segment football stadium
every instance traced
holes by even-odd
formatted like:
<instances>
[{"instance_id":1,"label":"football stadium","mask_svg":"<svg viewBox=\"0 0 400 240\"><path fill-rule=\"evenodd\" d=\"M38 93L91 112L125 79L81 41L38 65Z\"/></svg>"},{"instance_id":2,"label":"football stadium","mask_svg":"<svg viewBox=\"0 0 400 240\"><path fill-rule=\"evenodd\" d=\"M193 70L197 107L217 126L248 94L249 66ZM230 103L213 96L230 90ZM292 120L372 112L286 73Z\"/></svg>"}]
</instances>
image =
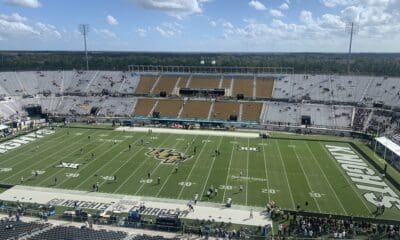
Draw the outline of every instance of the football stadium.
<instances>
[{"instance_id":1,"label":"football stadium","mask_svg":"<svg viewBox=\"0 0 400 240\"><path fill-rule=\"evenodd\" d=\"M220 68L157 66L130 66L129 71L54 71L0 72L3 99L0 104L3 119L9 119L2 126L5 137L0 146L0 181L4 190L0 195L4 209L22 204L29 206L31 215L42 213L43 208L52 209L45 217L85 221L112 222L129 226L145 221L151 229L183 232L185 224L195 233L205 232L213 225L223 224L227 231L240 229L253 238L263 238L289 230L289 222L297 218L319 217L332 220L370 222L378 224L398 224L400 213L398 130L399 78L292 74L290 68Z\"/></svg>"},{"instance_id":2,"label":"football stadium","mask_svg":"<svg viewBox=\"0 0 400 240\"><path fill-rule=\"evenodd\" d=\"M301 1L279 0L133 0L97 1L0 0L0 240L188 240L211 239L220 240L343 239L400 240L400 0L313 0Z\"/></svg>"}]
</instances>

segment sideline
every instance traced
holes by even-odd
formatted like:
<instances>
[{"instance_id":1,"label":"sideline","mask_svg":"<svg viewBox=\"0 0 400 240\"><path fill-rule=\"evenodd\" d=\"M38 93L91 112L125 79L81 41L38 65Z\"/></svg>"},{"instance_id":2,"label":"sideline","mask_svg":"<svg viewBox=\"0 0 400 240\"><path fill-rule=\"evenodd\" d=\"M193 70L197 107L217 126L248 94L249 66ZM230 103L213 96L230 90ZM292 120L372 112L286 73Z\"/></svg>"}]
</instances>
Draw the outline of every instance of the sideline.
<instances>
[{"instance_id":1,"label":"sideline","mask_svg":"<svg viewBox=\"0 0 400 240\"><path fill-rule=\"evenodd\" d=\"M160 128L138 127L119 127L114 130L117 131L138 132L143 132L147 133L150 129L153 133L177 134L188 135L193 135L214 136L235 137L248 138L259 138L259 134L257 133L243 132L223 131L219 131L215 130L216 131L208 130L190 130L182 129Z\"/></svg>"}]
</instances>

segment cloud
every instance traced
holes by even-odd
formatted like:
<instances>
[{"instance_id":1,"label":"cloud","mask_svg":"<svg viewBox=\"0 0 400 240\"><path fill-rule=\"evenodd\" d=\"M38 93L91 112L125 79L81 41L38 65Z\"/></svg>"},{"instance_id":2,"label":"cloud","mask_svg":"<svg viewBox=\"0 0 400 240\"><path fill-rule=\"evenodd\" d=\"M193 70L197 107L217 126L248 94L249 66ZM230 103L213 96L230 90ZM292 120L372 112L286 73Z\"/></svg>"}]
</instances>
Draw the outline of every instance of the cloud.
<instances>
[{"instance_id":1,"label":"cloud","mask_svg":"<svg viewBox=\"0 0 400 240\"><path fill-rule=\"evenodd\" d=\"M249 5L250 6L257 10L262 11L267 9L264 4L257 0L252 0L248 3Z\"/></svg>"},{"instance_id":2,"label":"cloud","mask_svg":"<svg viewBox=\"0 0 400 240\"><path fill-rule=\"evenodd\" d=\"M0 19L7 20L5 21L18 22L26 22L27 20L27 18L22 16L17 13L14 13L10 15L0 14Z\"/></svg>"},{"instance_id":3,"label":"cloud","mask_svg":"<svg viewBox=\"0 0 400 240\"><path fill-rule=\"evenodd\" d=\"M107 15L106 18L107 23L111 26L115 26L119 24L119 23L113 16L109 15Z\"/></svg>"},{"instance_id":4,"label":"cloud","mask_svg":"<svg viewBox=\"0 0 400 240\"><path fill-rule=\"evenodd\" d=\"M162 37L167 38L169 38L177 36L181 34L183 29L182 25L179 24L175 22L173 23L169 23L165 22L160 25L155 27L154 30L159 33Z\"/></svg>"},{"instance_id":5,"label":"cloud","mask_svg":"<svg viewBox=\"0 0 400 240\"><path fill-rule=\"evenodd\" d=\"M344 6L352 4L356 2L358 0L321 0L321 3L325 6L331 8L339 6Z\"/></svg>"},{"instance_id":6,"label":"cloud","mask_svg":"<svg viewBox=\"0 0 400 240\"><path fill-rule=\"evenodd\" d=\"M270 9L269 12L270 15L274 17L282 17L284 16L282 12L280 10L274 9Z\"/></svg>"},{"instance_id":7,"label":"cloud","mask_svg":"<svg viewBox=\"0 0 400 240\"><path fill-rule=\"evenodd\" d=\"M54 25L38 22L35 25L35 27L39 33L40 37L45 39L50 38L54 38L59 39L61 38L61 34Z\"/></svg>"},{"instance_id":8,"label":"cloud","mask_svg":"<svg viewBox=\"0 0 400 240\"><path fill-rule=\"evenodd\" d=\"M209 2L211 0L129 0L132 2L144 8L144 9L161 11L169 15L180 19L186 16L202 12L202 7L203 3Z\"/></svg>"},{"instance_id":9,"label":"cloud","mask_svg":"<svg viewBox=\"0 0 400 240\"><path fill-rule=\"evenodd\" d=\"M217 25L218 24L214 21L210 21L209 23L212 27L216 27Z\"/></svg>"},{"instance_id":10,"label":"cloud","mask_svg":"<svg viewBox=\"0 0 400 240\"><path fill-rule=\"evenodd\" d=\"M288 3L285 2L283 3L279 6L279 9L284 10L288 10L289 8L289 7Z\"/></svg>"},{"instance_id":11,"label":"cloud","mask_svg":"<svg viewBox=\"0 0 400 240\"><path fill-rule=\"evenodd\" d=\"M137 34L141 37L146 37L147 35L147 30L142 28L138 28L136 31Z\"/></svg>"},{"instance_id":12,"label":"cloud","mask_svg":"<svg viewBox=\"0 0 400 240\"><path fill-rule=\"evenodd\" d=\"M103 38L116 39L117 37L117 35L113 32L107 29L98 29L94 28L94 32L99 35L103 37Z\"/></svg>"},{"instance_id":13,"label":"cloud","mask_svg":"<svg viewBox=\"0 0 400 240\"><path fill-rule=\"evenodd\" d=\"M18 14L19 13L14 13L10 15L0 14L0 36L2 39L15 40L21 40L28 41L34 39L46 40L57 39L61 39L61 34L59 30L53 25L40 22L33 23L29 22L27 18Z\"/></svg>"},{"instance_id":14,"label":"cloud","mask_svg":"<svg viewBox=\"0 0 400 240\"><path fill-rule=\"evenodd\" d=\"M37 0L4 0L4 3L11 5L23 7L30 8L37 8L41 7L41 3Z\"/></svg>"}]
</instances>

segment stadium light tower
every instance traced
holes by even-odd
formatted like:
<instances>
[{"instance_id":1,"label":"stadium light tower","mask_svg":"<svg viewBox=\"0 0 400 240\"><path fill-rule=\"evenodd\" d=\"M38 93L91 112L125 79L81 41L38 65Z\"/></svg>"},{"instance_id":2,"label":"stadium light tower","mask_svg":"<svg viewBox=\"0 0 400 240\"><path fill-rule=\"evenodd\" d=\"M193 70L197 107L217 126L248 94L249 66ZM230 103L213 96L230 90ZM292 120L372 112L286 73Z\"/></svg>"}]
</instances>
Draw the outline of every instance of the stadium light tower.
<instances>
[{"instance_id":1,"label":"stadium light tower","mask_svg":"<svg viewBox=\"0 0 400 240\"><path fill-rule=\"evenodd\" d=\"M82 35L83 35L84 41L85 54L86 62L86 70L89 70L89 63L87 49L87 36L89 32L89 25L87 24L79 24L79 30Z\"/></svg>"},{"instance_id":2,"label":"stadium light tower","mask_svg":"<svg viewBox=\"0 0 400 240\"><path fill-rule=\"evenodd\" d=\"M347 61L347 73L350 74L350 67L351 59L352 49L353 35L357 33L358 31L358 25L353 22L348 22L346 25L346 33L347 31L350 35L349 49Z\"/></svg>"}]
</instances>

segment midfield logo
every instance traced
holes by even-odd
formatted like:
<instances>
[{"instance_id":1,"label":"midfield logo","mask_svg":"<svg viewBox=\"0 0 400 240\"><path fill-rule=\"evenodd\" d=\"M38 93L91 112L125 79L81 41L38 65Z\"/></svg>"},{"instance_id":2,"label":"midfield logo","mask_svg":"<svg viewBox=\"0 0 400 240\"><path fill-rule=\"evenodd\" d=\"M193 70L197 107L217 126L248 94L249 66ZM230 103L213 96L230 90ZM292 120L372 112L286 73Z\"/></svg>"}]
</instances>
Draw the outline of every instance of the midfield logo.
<instances>
[{"instance_id":1,"label":"midfield logo","mask_svg":"<svg viewBox=\"0 0 400 240\"><path fill-rule=\"evenodd\" d=\"M162 163L170 164L174 164L179 163L191 158L192 156L185 155L184 153L178 152L178 151L174 149L158 148L149 148L149 150L146 154L147 156L152 157L158 160L162 161Z\"/></svg>"}]
</instances>

